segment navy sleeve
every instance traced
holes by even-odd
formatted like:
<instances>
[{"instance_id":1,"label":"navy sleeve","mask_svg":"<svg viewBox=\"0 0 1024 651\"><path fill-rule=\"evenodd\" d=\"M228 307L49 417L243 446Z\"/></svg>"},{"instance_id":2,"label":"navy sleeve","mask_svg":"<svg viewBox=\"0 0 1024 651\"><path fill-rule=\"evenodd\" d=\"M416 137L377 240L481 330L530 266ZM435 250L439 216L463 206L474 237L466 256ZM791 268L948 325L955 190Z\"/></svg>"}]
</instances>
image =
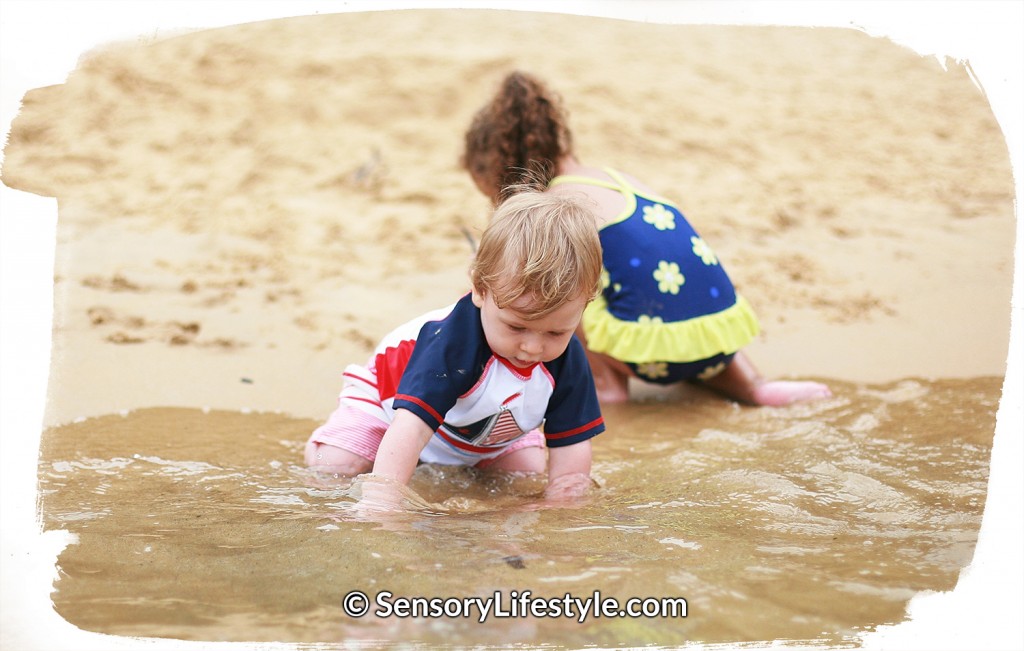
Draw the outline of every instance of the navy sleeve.
<instances>
[{"instance_id":1,"label":"navy sleeve","mask_svg":"<svg viewBox=\"0 0 1024 651\"><path fill-rule=\"evenodd\" d=\"M554 391L550 399L545 420L544 431L547 447L562 447L585 441L604 431L605 427L591 371L582 345L574 335L565 353L547 365L555 381Z\"/></svg>"},{"instance_id":2,"label":"navy sleeve","mask_svg":"<svg viewBox=\"0 0 1024 651\"><path fill-rule=\"evenodd\" d=\"M393 404L394 408L404 408L414 413L434 430L439 428L447 412L452 408L459 397L469 391L480 377L487 359L492 355L484 337L478 310L468 294L459 301L448 316L441 320L428 322L421 328L414 349L400 381Z\"/></svg>"}]
</instances>

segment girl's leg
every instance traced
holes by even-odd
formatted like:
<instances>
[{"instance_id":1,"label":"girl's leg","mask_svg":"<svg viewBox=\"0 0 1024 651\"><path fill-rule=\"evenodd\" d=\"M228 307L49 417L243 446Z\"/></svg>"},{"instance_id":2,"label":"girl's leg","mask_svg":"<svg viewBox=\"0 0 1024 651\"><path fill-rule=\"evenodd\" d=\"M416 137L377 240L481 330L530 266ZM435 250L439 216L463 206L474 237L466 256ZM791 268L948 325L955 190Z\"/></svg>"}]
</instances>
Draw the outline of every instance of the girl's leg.
<instances>
[{"instance_id":1,"label":"girl's leg","mask_svg":"<svg viewBox=\"0 0 1024 651\"><path fill-rule=\"evenodd\" d=\"M818 382L804 381L765 381L746 355L740 351L735 354L732 360L723 372L704 381L705 385L738 401L759 406L783 406L796 402L831 397L831 392L827 386Z\"/></svg>"},{"instance_id":2,"label":"girl's leg","mask_svg":"<svg viewBox=\"0 0 1024 651\"><path fill-rule=\"evenodd\" d=\"M584 346L593 378L599 403L606 404L622 403L629 401L628 378L633 375L632 370L624 363L604 354L591 351L588 345L585 332L581 324L576 330L576 336Z\"/></svg>"},{"instance_id":3,"label":"girl's leg","mask_svg":"<svg viewBox=\"0 0 1024 651\"><path fill-rule=\"evenodd\" d=\"M628 380L632 373L631 369L625 364L606 355L587 350L587 354L599 402L603 404L611 404L627 402L629 399Z\"/></svg>"}]
</instances>

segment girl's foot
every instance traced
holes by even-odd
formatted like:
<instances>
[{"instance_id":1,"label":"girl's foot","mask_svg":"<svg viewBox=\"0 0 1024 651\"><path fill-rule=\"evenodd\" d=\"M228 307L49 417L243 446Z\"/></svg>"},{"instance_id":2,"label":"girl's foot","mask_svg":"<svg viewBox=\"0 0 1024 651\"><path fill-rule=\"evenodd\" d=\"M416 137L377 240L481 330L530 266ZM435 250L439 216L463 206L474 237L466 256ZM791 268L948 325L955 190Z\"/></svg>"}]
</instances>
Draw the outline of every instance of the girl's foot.
<instances>
[{"instance_id":1,"label":"girl's foot","mask_svg":"<svg viewBox=\"0 0 1024 651\"><path fill-rule=\"evenodd\" d=\"M820 383L807 381L769 381L758 384L753 390L752 396L755 404L763 406L783 406L798 402L827 398L832 396L830 389L825 385Z\"/></svg>"}]
</instances>

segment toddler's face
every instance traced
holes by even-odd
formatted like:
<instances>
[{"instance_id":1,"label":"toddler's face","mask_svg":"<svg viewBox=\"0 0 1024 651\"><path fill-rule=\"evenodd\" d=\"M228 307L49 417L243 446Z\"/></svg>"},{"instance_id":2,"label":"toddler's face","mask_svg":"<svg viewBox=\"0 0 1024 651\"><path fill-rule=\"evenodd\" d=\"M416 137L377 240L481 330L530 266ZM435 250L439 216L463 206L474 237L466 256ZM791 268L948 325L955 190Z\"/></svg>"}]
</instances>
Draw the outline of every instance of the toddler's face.
<instances>
[{"instance_id":1,"label":"toddler's face","mask_svg":"<svg viewBox=\"0 0 1024 651\"><path fill-rule=\"evenodd\" d=\"M554 311L539 319L527 319L531 314L532 296L523 296L504 308L499 308L494 302L492 296L473 290L473 301L481 310L481 320L487 342L493 352L521 369L539 362L549 362L560 356L565 350L579 323L587 303L585 298L579 297L564 304Z\"/></svg>"}]
</instances>

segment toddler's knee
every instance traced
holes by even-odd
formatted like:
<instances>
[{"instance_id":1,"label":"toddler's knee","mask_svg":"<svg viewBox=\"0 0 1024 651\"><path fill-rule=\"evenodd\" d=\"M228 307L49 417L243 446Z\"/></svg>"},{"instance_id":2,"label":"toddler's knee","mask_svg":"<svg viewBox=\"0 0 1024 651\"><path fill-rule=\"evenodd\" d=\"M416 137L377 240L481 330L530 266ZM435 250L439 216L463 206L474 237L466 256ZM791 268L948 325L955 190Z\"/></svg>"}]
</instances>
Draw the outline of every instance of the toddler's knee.
<instances>
[{"instance_id":1,"label":"toddler's knee","mask_svg":"<svg viewBox=\"0 0 1024 651\"><path fill-rule=\"evenodd\" d=\"M372 461L341 448L309 440L305 449L305 464L312 469L351 477L369 472L373 466Z\"/></svg>"},{"instance_id":2,"label":"toddler's knee","mask_svg":"<svg viewBox=\"0 0 1024 651\"><path fill-rule=\"evenodd\" d=\"M546 469L546 455L543 448L531 446L518 449L492 460L488 463L478 464L478 467L485 468L489 470L500 470L513 472L534 473L543 473Z\"/></svg>"}]
</instances>

